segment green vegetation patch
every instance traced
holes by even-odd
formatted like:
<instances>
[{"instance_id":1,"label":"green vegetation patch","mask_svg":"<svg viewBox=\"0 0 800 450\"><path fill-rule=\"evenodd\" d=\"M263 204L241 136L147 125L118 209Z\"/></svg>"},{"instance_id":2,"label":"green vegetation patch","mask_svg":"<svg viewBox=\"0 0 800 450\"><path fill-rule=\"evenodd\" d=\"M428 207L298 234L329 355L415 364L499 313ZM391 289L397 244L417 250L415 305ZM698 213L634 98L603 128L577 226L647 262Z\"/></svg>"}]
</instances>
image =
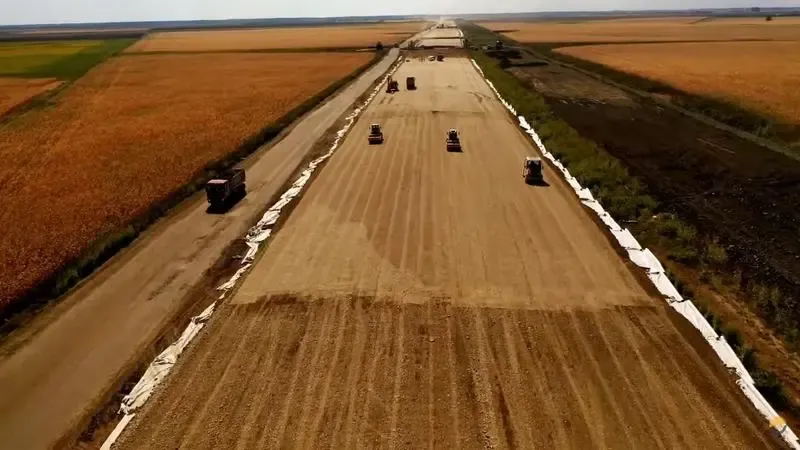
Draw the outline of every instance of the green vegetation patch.
<instances>
[{"instance_id":1,"label":"green vegetation patch","mask_svg":"<svg viewBox=\"0 0 800 450\"><path fill-rule=\"evenodd\" d=\"M73 80L78 78L100 62L124 49L133 43L136 39L111 39L105 40L44 41L30 42L12 42L0 44L0 76L7 76L41 78L56 78L64 80Z\"/></svg>"}]
</instances>

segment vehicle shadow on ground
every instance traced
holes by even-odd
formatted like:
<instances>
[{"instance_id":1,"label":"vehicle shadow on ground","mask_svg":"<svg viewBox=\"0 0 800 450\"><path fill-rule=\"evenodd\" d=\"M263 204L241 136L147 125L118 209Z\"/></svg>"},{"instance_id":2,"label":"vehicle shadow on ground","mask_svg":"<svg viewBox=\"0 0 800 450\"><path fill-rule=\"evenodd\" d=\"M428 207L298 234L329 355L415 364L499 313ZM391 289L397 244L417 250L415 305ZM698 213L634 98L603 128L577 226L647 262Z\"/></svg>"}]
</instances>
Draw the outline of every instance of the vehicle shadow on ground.
<instances>
[{"instance_id":1,"label":"vehicle shadow on ground","mask_svg":"<svg viewBox=\"0 0 800 450\"><path fill-rule=\"evenodd\" d=\"M548 187L552 186L546 181L544 180L540 180L538 181L525 181L526 184L530 186L543 187Z\"/></svg>"},{"instance_id":2,"label":"vehicle shadow on ground","mask_svg":"<svg viewBox=\"0 0 800 450\"><path fill-rule=\"evenodd\" d=\"M246 192L240 192L232 195L230 199L225 203L221 205L217 205L213 206L209 205L206 210L206 214L219 215L223 215L231 210L236 205L246 196Z\"/></svg>"}]
</instances>

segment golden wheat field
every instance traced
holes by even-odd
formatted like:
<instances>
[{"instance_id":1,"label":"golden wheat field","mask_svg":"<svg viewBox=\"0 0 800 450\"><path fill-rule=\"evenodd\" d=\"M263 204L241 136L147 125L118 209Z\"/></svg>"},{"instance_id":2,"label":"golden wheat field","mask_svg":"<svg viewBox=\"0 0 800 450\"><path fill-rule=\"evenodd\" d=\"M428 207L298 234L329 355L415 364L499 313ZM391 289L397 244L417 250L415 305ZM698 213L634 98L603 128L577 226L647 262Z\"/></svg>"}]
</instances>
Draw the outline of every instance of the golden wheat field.
<instances>
[{"instance_id":1,"label":"golden wheat field","mask_svg":"<svg viewBox=\"0 0 800 450\"><path fill-rule=\"evenodd\" d=\"M406 39L425 27L425 22L390 22L383 24L331 26L319 27L284 27L253 29L200 31L165 32L152 34L128 49L128 52L184 52L273 49L369 47L379 41L385 44L393 44Z\"/></svg>"},{"instance_id":2,"label":"golden wheat field","mask_svg":"<svg viewBox=\"0 0 800 450\"><path fill-rule=\"evenodd\" d=\"M62 83L52 78L32 78L0 78L0 117L19 105L24 103L33 97L56 88Z\"/></svg>"},{"instance_id":3,"label":"golden wheat field","mask_svg":"<svg viewBox=\"0 0 800 450\"><path fill-rule=\"evenodd\" d=\"M364 53L164 55L129 56L112 59L79 80L54 107L32 111L0 126L0 197L0 230L0 305L18 296L78 253L101 234L124 227L132 218L189 180L204 165L233 151L243 139L264 127L325 88L368 62L373 55Z\"/></svg>"},{"instance_id":4,"label":"golden wheat field","mask_svg":"<svg viewBox=\"0 0 800 450\"><path fill-rule=\"evenodd\" d=\"M702 17L674 17L670 18L647 18L592 20L573 22L542 21L538 22L484 22L479 24L493 30L509 30L503 34L519 42L623 42L695 40L699 41L757 39L766 40L800 40L800 17L781 17L769 22L762 18L707 19Z\"/></svg>"},{"instance_id":5,"label":"golden wheat field","mask_svg":"<svg viewBox=\"0 0 800 450\"><path fill-rule=\"evenodd\" d=\"M705 95L733 102L795 124L800 124L800 58L789 55L800 55L800 42L768 42L667 43L663 44L618 44L565 47L555 50L561 53L585 59L644 77L663 82L686 92Z\"/></svg>"}]
</instances>

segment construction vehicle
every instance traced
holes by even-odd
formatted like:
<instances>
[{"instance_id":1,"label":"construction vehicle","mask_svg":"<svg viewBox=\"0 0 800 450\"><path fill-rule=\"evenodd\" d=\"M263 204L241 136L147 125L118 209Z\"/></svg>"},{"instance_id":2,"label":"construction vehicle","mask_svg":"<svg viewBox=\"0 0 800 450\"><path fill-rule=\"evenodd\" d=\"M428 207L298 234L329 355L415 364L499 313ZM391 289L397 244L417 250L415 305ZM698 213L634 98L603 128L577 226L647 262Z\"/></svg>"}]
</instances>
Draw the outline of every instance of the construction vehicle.
<instances>
[{"instance_id":1,"label":"construction vehicle","mask_svg":"<svg viewBox=\"0 0 800 450\"><path fill-rule=\"evenodd\" d=\"M390 77L388 80L387 84L387 88L386 92L389 93L399 92L398 82Z\"/></svg>"},{"instance_id":2,"label":"construction vehicle","mask_svg":"<svg viewBox=\"0 0 800 450\"><path fill-rule=\"evenodd\" d=\"M527 184L539 184L544 183L542 162L540 158L534 157L526 157L524 163L523 176Z\"/></svg>"},{"instance_id":3,"label":"construction vehicle","mask_svg":"<svg viewBox=\"0 0 800 450\"><path fill-rule=\"evenodd\" d=\"M383 134L381 128L379 124L370 124L370 132L368 136L368 142L370 145L377 144L382 144L384 140Z\"/></svg>"},{"instance_id":4,"label":"construction vehicle","mask_svg":"<svg viewBox=\"0 0 800 450\"><path fill-rule=\"evenodd\" d=\"M446 143L446 148L448 152L460 152L462 151L460 142L460 138L457 129L451 129L447 132Z\"/></svg>"},{"instance_id":5,"label":"construction vehicle","mask_svg":"<svg viewBox=\"0 0 800 450\"><path fill-rule=\"evenodd\" d=\"M429 61L435 61L436 59L437 58L433 55L430 55L428 58Z\"/></svg>"},{"instance_id":6,"label":"construction vehicle","mask_svg":"<svg viewBox=\"0 0 800 450\"><path fill-rule=\"evenodd\" d=\"M220 210L224 209L234 201L243 197L246 195L245 172L243 168L234 168L220 177L209 180L206 184L205 188L208 202L212 210Z\"/></svg>"},{"instance_id":7,"label":"construction vehicle","mask_svg":"<svg viewBox=\"0 0 800 450\"><path fill-rule=\"evenodd\" d=\"M444 55L440 54L439 53L436 57L436 60L441 62L442 61L444 60Z\"/></svg>"},{"instance_id":8,"label":"construction vehicle","mask_svg":"<svg viewBox=\"0 0 800 450\"><path fill-rule=\"evenodd\" d=\"M407 90L415 90L416 88L415 81L415 77L406 77L406 86Z\"/></svg>"}]
</instances>

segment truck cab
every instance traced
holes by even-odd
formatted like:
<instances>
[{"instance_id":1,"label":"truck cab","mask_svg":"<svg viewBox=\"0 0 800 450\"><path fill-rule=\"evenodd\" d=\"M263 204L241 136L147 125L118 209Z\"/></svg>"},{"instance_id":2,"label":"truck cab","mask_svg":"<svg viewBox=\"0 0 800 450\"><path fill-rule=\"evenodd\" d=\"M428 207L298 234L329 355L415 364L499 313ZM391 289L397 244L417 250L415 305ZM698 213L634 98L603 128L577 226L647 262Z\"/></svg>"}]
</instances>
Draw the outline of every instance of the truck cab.
<instances>
[{"instance_id":1,"label":"truck cab","mask_svg":"<svg viewBox=\"0 0 800 450\"><path fill-rule=\"evenodd\" d=\"M223 210L235 200L246 195L245 175L244 169L240 168L235 168L220 176L222 177L212 179L207 182L205 188L208 202L212 210Z\"/></svg>"},{"instance_id":2,"label":"truck cab","mask_svg":"<svg viewBox=\"0 0 800 450\"><path fill-rule=\"evenodd\" d=\"M370 124L370 131L368 137L368 143L372 145L373 144L379 144L383 143L384 137L381 128L379 124Z\"/></svg>"},{"instance_id":3,"label":"truck cab","mask_svg":"<svg viewBox=\"0 0 800 450\"><path fill-rule=\"evenodd\" d=\"M527 184L538 184L543 183L543 171L542 162L540 158L534 157L526 157L525 162L524 160L523 176Z\"/></svg>"}]
</instances>

